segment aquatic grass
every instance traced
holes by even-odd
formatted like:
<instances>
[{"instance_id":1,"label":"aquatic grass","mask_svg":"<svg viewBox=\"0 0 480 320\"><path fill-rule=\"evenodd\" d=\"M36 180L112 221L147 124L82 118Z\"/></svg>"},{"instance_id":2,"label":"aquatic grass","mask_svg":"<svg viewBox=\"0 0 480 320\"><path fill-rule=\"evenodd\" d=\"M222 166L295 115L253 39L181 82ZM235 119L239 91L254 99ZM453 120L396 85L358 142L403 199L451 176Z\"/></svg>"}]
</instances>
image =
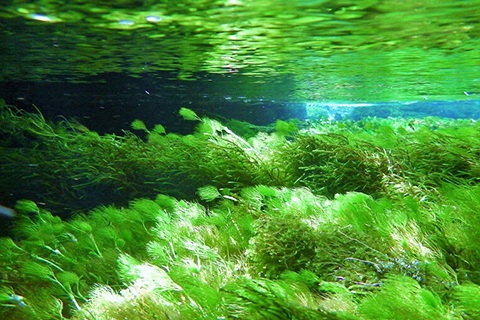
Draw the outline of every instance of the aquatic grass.
<instances>
[{"instance_id":1,"label":"aquatic grass","mask_svg":"<svg viewBox=\"0 0 480 320\"><path fill-rule=\"evenodd\" d=\"M422 183L428 186L437 186L444 182L450 181L459 183L463 180L475 182L479 178L475 173L475 168L479 166L477 156L479 151L477 146L479 141L472 143L464 144L464 137L460 136L449 136L428 130L424 129L423 132L417 132L414 137L418 142L413 141L410 145L406 145L404 151L408 161L408 174L412 180ZM431 157L433 153L437 157Z\"/></svg>"},{"instance_id":2,"label":"aquatic grass","mask_svg":"<svg viewBox=\"0 0 480 320\"><path fill-rule=\"evenodd\" d=\"M60 215L93 208L101 204L126 204L126 200L138 197L154 197L159 192L186 199L195 199L198 188L210 185L218 189L228 188L236 192L248 186L263 185L282 187L306 186L317 193L333 198L335 194L356 191L378 197L413 196L421 198L433 193L443 182L474 184L478 182L480 170L478 143L478 126L473 123L433 120L418 121L391 119L366 119L361 122L324 122L312 125L297 132L293 128L288 136L279 133L288 123L269 133L260 132L246 140L218 121L207 118L193 117L198 124L195 132L189 135L166 134L161 128L149 130L138 119L134 127L146 132L146 142L128 131L121 135L99 135L71 122L49 123L40 115L21 112L3 104L1 110L2 134L9 137L3 145L1 161L7 182L0 187L6 192L13 189L21 198L30 198L47 204L49 209ZM7 131L14 124L15 130Z\"/></svg>"},{"instance_id":3,"label":"aquatic grass","mask_svg":"<svg viewBox=\"0 0 480 320\"><path fill-rule=\"evenodd\" d=\"M480 245L479 239L480 239L479 229L480 219L478 215L480 194L480 189L478 185L474 187L466 186L458 186L454 187L445 185L441 193L441 200L437 203L431 203L432 209L436 214L435 224L439 230L435 235L435 240L450 266L457 271L461 279L478 284L480 283L480 253L478 249Z\"/></svg>"},{"instance_id":4,"label":"aquatic grass","mask_svg":"<svg viewBox=\"0 0 480 320\"><path fill-rule=\"evenodd\" d=\"M254 274L269 278L275 278L285 271L289 270L297 272L303 269L309 268L311 262L314 258L316 254L317 238L315 230L300 220L294 215L290 216L271 218L266 217L262 219L257 220L256 230L255 235L250 242L250 248L248 252L250 263L254 268L253 270Z\"/></svg>"},{"instance_id":5,"label":"aquatic grass","mask_svg":"<svg viewBox=\"0 0 480 320\"><path fill-rule=\"evenodd\" d=\"M478 298L480 295L480 286L470 283L466 283L454 287L453 292L454 301L453 302L455 309L455 314L462 317L466 319L475 319L480 317L480 301Z\"/></svg>"},{"instance_id":6,"label":"aquatic grass","mask_svg":"<svg viewBox=\"0 0 480 320\"><path fill-rule=\"evenodd\" d=\"M232 317L244 319L339 319L333 313L329 313L318 307L316 297L310 293L306 287L297 284L279 280L275 281L264 279L257 279L240 278L221 289L226 294L225 299L227 311Z\"/></svg>"},{"instance_id":7,"label":"aquatic grass","mask_svg":"<svg viewBox=\"0 0 480 320\"><path fill-rule=\"evenodd\" d=\"M218 289L234 272L237 264L229 261L234 255L230 254L222 258L213 249L223 244L216 241L216 229L206 224L210 217L205 215L205 209L197 204L177 201L175 207L170 216L164 216L158 220L156 228L152 229L154 237L147 245L147 249L153 261L164 270L168 270L169 277L178 285L178 294L171 295L167 293L163 293L156 288L149 295L153 295L156 301L164 301L167 305L172 306L184 317L195 318L209 317L221 311L218 307L221 301ZM124 278L124 282L133 281L136 276L132 271L141 263L130 257L123 256L119 258L123 269L128 278ZM117 297L117 301L129 301L122 292ZM138 302L128 302L137 306ZM212 217L212 220L219 222L217 218ZM128 290L135 290L130 285ZM97 298L102 300L102 295ZM161 293L161 298L157 295Z\"/></svg>"},{"instance_id":8,"label":"aquatic grass","mask_svg":"<svg viewBox=\"0 0 480 320\"><path fill-rule=\"evenodd\" d=\"M139 283L134 283L118 293L114 291L111 287L103 285L95 288L91 293L91 298L88 304L72 318L75 319L89 319L93 320L108 319L151 319L154 314L156 319L181 319L181 317L173 304L155 291L155 286L146 287Z\"/></svg>"},{"instance_id":9,"label":"aquatic grass","mask_svg":"<svg viewBox=\"0 0 480 320\"><path fill-rule=\"evenodd\" d=\"M81 308L77 300L79 296L86 301L81 294L79 294L78 288L79 278L74 272L66 272L60 269L55 272L51 267L47 265L29 261L27 261L22 266L20 272L25 275L26 281L30 279L34 281L46 282L50 282L55 285L53 289L61 291L55 295L62 297L64 294L72 304L76 310L80 310Z\"/></svg>"},{"instance_id":10,"label":"aquatic grass","mask_svg":"<svg viewBox=\"0 0 480 320\"><path fill-rule=\"evenodd\" d=\"M479 128L475 122L459 120L447 120L436 118L430 118L422 120L368 118L357 122L347 122L331 125L323 123L317 131L315 127L303 131L307 140L303 140L302 131L297 137L302 144L294 145L293 151L297 151L300 161L293 162L293 175L299 177L297 183L306 183L314 190L320 185L336 186L351 167L355 170L349 181L355 182L352 187L348 186L339 192L360 191L376 196L381 195L393 196L398 195L412 195L421 198L435 191L435 188L445 182L474 184L478 182L478 162ZM341 149L347 151L350 145L354 146L350 152L354 161L361 154L363 166L336 158L342 156ZM360 179L356 178L355 173L360 174L373 182L374 189L365 189ZM324 142L337 133L339 149ZM318 188L318 192L333 196L336 192ZM324 154L323 158L315 159L314 153ZM366 157L368 150L372 150L373 159ZM344 163L348 163L348 169L341 169ZM369 167L374 163L378 166ZM305 162L309 166L302 166Z\"/></svg>"},{"instance_id":11,"label":"aquatic grass","mask_svg":"<svg viewBox=\"0 0 480 320\"><path fill-rule=\"evenodd\" d=\"M88 290L96 283L120 283L118 276L112 267L121 252L131 252L141 259L146 256L145 246L149 240L147 227L154 224L159 207L152 206L150 200L140 201L133 202L130 209L99 208L87 215L77 215L70 221L64 221L37 207L31 202L23 201L17 206L26 212L36 211L34 215L26 213L20 216L15 233L22 240L17 242L4 242L10 255L1 255L1 272L5 274L4 283L8 283L19 296L23 296L26 311L22 311L18 308L3 310L2 314L32 313L40 315L48 312L42 309L46 305L59 307L49 309L54 315L37 317L40 319L52 318L60 307L60 313L71 315L74 309L81 309L80 304L86 302ZM35 297L39 286L47 297L45 301L36 301ZM145 210L153 211L150 215L144 214Z\"/></svg>"},{"instance_id":12,"label":"aquatic grass","mask_svg":"<svg viewBox=\"0 0 480 320\"><path fill-rule=\"evenodd\" d=\"M30 120L43 121L41 125L58 139L44 139L41 135L33 140L38 141L35 148L30 148L29 139L24 139L25 144L15 143L5 149L2 166L11 181L17 181L16 185L8 185L4 187L18 189L19 184L26 186L20 193L24 197L47 203L51 209L59 213L92 208L102 203L103 199L111 199L111 203L124 204L126 199L163 193L189 198L195 197L195 192L198 188L212 183L219 188L231 187L238 190L242 187L259 183L281 184L282 174L273 169L276 165L263 156L245 140L217 121L206 118L200 119L196 134L181 137L173 134L164 134L158 130L148 131L146 143L133 134L126 132L123 136L109 135L100 135L85 130L79 131L70 128L74 125L69 123L51 124L34 114L14 113L5 105L2 109L5 122L20 124L27 123L8 134L19 135L28 132ZM55 197L59 194L64 194L61 200ZM41 188L42 192L33 192Z\"/></svg>"},{"instance_id":13,"label":"aquatic grass","mask_svg":"<svg viewBox=\"0 0 480 320\"><path fill-rule=\"evenodd\" d=\"M285 271L309 270L325 280L340 279L349 287L362 291L379 284L386 274L402 274L443 291L447 286L456 281L456 275L452 268L443 260L443 256L437 245L428 239L427 234L439 232L433 227L422 229L429 224L434 217L426 208L420 209L421 202L413 198L408 199L404 205L395 206L387 199L375 200L364 194L355 193L339 196L332 201L310 194L310 202L306 200L304 189L304 201L294 198L282 198L286 194L296 194L291 191L285 193L278 190L260 204L265 214L258 216L255 224L255 231L247 251L253 271L270 278L275 278ZM300 203L315 210L297 211L290 207L291 203ZM247 195L251 197L255 195L251 189Z\"/></svg>"},{"instance_id":14,"label":"aquatic grass","mask_svg":"<svg viewBox=\"0 0 480 320\"><path fill-rule=\"evenodd\" d=\"M350 191L357 191L376 195L384 190L383 177L388 171L388 159L382 149L370 144L352 141L346 135L329 133L317 135L298 135L293 143L292 141L279 156L283 158L291 159L287 165L286 170L290 172L289 176L299 177L294 182L298 185L303 185L311 189L316 193L322 194L331 197L338 193L344 193Z\"/></svg>"},{"instance_id":15,"label":"aquatic grass","mask_svg":"<svg viewBox=\"0 0 480 320\"><path fill-rule=\"evenodd\" d=\"M21 314L32 313L48 305L53 315L60 309L67 315L76 307L68 294L72 295L81 309L74 317L91 319L152 318L153 312L160 317L198 319L216 317L260 318L264 317L330 319L378 318L381 313L386 319L397 313L416 318L444 317L449 314L448 302L451 296L457 312L472 312L472 301L466 293L450 294L458 285L454 275L469 264L449 265L439 250L442 246L435 230L453 218L437 210L448 206L452 189L434 202L423 202L412 197L399 204L355 192L331 199L316 195L304 188L294 189L257 186L235 195L235 200L226 198L210 202L208 210L202 205L161 195L154 200L138 199L125 208L103 207L67 222L52 220L54 224L62 223L62 228L48 230L54 237L44 237L50 243L2 241L10 253L0 256L5 263L18 265L19 274L3 269L7 275L9 291L23 297L28 310ZM41 302L32 297L38 287L28 288L35 283L41 283L48 301ZM465 195L465 200L457 204L461 207L473 206L475 192ZM474 244L476 234L469 232L462 241ZM471 263L477 258L470 253L461 257ZM26 219L22 228L42 220ZM44 211L39 210L44 221L51 219ZM455 233L445 235L451 242ZM12 307L9 314L22 311ZM455 192L466 193L457 185ZM434 235L428 239L424 232ZM91 234L98 248L93 245Z\"/></svg>"},{"instance_id":16,"label":"aquatic grass","mask_svg":"<svg viewBox=\"0 0 480 320\"><path fill-rule=\"evenodd\" d=\"M264 213L258 216L255 222L255 232L251 240L247 253L253 272L268 278L278 278L284 271L311 271L322 279L329 280L340 278L346 283L351 284L355 282L365 281L368 273L371 281L378 281L378 274L384 271L379 264L390 259L385 241L379 241L380 237L366 238L373 235L353 230L350 225L340 223L332 207L337 207L332 205L323 197L316 196L305 189L290 190L282 189L270 194L269 198L264 198L262 206ZM254 196L251 190L248 197ZM361 274L362 278L357 277Z\"/></svg>"},{"instance_id":17,"label":"aquatic grass","mask_svg":"<svg viewBox=\"0 0 480 320\"><path fill-rule=\"evenodd\" d=\"M379 288L379 292L363 300L360 304L358 308L360 315L365 319L453 319L448 309L443 304L440 298L429 290L422 289L416 281L407 277L395 276L391 276L384 280L383 285Z\"/></svg>"},{"instance_id":18,"label":"aquatic grass","mask_svg":"<svg viewBox=\"0 0 480 320\"><path fill-rule=\"evenodd\" d=\"M150 130L137 122L134 127L147 133L144 140L128 132L124 136L98 135L70 123L48 124L43 118L6 108L1 110L2 121L25 125L2 143L2 170L16 185L7 183L0 188L23 195L34 195L27 190L43 190L34 201L23 200L17 203L18 218L13 238L1 239L0 266L0 315L5 318L28 319L66 318L91 319L193 319L226 318L372 319L402 316L415 319L477 317L475 296L479 282L478 227L478 125L474 123L437 120L366 119L362 122L330 122L298 131L287 123L245 139L216 120L191 116L198 124L196 131L189 135L164 134L161 128ZM71 216L68 220L59 219L55 211ZM78 208L107 204L89 211Z\"/></svg>"},{"instance_id":19,"label":"aquatic grass","mask_svg":"<svg viewBox=\"0 0 480 320\"><path fill-rule=\"evenodd\" d=\"M206 245L215 249L218 254L224 259L228 259L233 256L243 255L245 249L248 245L250 239L254 232L253 222L255 221L255 217L247 211L245 207L236 204L230 200L224 200L214 207L205 212L205 215L197 218L192 221L192 225L194 226L204 234L204 240Z\"/></svg>"},{"instance_id":20,"label":"aquatic grass","mask_svg":"<svg viewBox=\"0 0 480 320\"><path fill-rule=\"evenodd\" d=\"M370 196L363 193L354 192L350 192L345 194L338 194L332 202L330 208L334 213L339 225L350 225L355 231L371 235L378 234L378 238L384 238L390 234L392 225L399 221L392 222L393 214L391 214L392 208L391 202L387 199L375 200Z\"/></svg>"},{"instance_id":21,"label":"aquatic grass","mask_svg":"<svg viewBox=\"0 0 480 320\"><path fill-rule=\"evenodd\" d=\"M449 264L445 259L445 254L441 248L441 244L446 242L442 239L443 232L438 226L438 211L419 199L413 197L392 203L391 200L383 199L373 200L370 196L359 194L348 194L338 197L333 201L330 207L332 219L344 228L338 231L344 236L355 242L365 251L367 258L359 259L357 255L353 255L352 261L364 262L376 273L375 278L380 279L385 274L400 274L408 276L427 286L433 287L445 293L446 288L458 280L454 266Z\"/></svg>"}]
</instances>

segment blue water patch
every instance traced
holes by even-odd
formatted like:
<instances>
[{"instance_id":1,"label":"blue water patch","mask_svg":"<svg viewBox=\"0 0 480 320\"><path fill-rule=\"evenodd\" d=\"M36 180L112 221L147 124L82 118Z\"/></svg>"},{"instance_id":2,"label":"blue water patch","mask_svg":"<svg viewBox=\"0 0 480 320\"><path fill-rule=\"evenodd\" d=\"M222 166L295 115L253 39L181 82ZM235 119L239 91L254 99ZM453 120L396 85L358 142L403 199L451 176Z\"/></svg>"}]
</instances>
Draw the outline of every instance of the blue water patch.
<instances>
[{"instance_id":1,"label":"blue water patch","mask_svg":"<svg viewBox=\"0 0 480 320\"><path fill-rule=\"evenodd\" d=\"M311 119L326 118L330 120L342 120L346 119L355 120L359 120L366 117L377 117L381 118L394 117L416 118L432 116L459 119L480 119L480 100L465 100L463 101L423 101L401 102L386 102L364 103L332 102L309 102L303 103L306 110L307 119ZM297 104L299 108L301 104Z\"/></svg>"}]
</instances>

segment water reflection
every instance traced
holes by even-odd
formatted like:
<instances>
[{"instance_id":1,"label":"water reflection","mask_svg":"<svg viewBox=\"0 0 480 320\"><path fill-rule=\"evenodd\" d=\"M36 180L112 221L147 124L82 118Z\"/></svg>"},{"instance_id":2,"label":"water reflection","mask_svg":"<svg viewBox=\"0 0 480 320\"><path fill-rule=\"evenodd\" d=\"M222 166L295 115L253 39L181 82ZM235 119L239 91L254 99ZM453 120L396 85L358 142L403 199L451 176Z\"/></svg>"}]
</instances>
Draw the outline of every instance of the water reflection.
<instances>
[{"instance_id":1,"label":"water reflection","mask_svg":"<svg viewBox=\"0 0 480 320\"><path fill-rule=\"evenodd\" d=\"M463 92L479 92L480 59L475 49L480 45L478 16L480 5L478 1L393 1L386 0L342 1L283 1L279 0L243 1L239 0L217 1L117 1L112 4L100 1L84 1L80 3L66 3L62 1L18 1L12 1L0 11L0 22L7 31L0 38L6 45L0 54L4 63L1 69L2 80L9 79L63 81L82 81L84 77L110 72L126 73L135 76L162 71L174 72L176 79L208 81L203 75L219 74L236 78L245 95L256 85L267 85L286 75L294 78L294 85L288 96L293 99L324 100L401 100L427 97L434 99L466 98Z\"/></svg>"}]
</instances>

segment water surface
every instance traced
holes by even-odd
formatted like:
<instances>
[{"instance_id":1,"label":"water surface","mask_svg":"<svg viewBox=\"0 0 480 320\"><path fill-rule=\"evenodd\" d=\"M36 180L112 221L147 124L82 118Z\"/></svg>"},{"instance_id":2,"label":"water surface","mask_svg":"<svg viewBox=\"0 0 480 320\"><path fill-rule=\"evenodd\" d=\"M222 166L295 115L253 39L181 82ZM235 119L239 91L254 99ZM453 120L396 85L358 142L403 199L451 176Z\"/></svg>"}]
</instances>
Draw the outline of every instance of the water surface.
<instances>
[{"instance_id":1,"label":"water surface","mask_svg":"<svg viewBox=\"0 0 480 320\"><path fill-rule=\"evenodd\" d=\"M134 78L151 77L172 83L173 88L183 86L193 94L204 91L207 95L239 99L263 99L289 101L346 101L357 102L441 100L454 101L478 99L480 88L480 22L480 0L464 1L429 0L413 1L373 0L354 1L276 0L250 0L120 1L110 2L89 0L78 2L48 0L36 1L9 0L0 11L2 49L0 53L0 82L34 81L39 82L72 83L101 81L105 74L123 74ZM144 87L149 94L159 88Z\"/></svg>"}]
</instances>

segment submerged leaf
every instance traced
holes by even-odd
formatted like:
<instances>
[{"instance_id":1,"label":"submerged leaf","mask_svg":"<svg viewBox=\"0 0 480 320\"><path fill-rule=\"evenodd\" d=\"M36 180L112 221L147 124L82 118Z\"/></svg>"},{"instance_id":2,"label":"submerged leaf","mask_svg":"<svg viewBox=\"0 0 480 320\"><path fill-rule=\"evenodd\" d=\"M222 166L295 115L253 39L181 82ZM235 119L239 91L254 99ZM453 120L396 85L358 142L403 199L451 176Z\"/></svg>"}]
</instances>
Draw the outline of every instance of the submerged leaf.
<instances>
[{"instance_id":1,"label":"submerged leaf","mask_svg":"<svg viewBox=\"0 0 480 320\"><path fill-rule=\"evenodd\" d=\"M200 119L195 112L190 109L182 107L179 111L180 117L181 115L183 119L189 121L195 121L200 120Z\"/></svg>"},{"instance_id":2,"label":"submerged leaf","mask_svg":"<svg viewBox=\"0 0 480 320\"><path fill-rule=\"evenodd\" d=\"M216 187L214 186L209 185L209 186L200 187L198 190L198 194L201 199L205 201L210 202L221 197L222 196Z\"/></svg>"},{"instance_id":3,"label":"submerged leaf","mask_svg":"<svg viewBox=\"0 0 480 320\"><path fill-rule=\"evenodd\" d=\"M146 131L148 130L144 122L138 119L135 119L131 124L131 128L135 130L142 130Z\"/></svg>"}]
</instances>

